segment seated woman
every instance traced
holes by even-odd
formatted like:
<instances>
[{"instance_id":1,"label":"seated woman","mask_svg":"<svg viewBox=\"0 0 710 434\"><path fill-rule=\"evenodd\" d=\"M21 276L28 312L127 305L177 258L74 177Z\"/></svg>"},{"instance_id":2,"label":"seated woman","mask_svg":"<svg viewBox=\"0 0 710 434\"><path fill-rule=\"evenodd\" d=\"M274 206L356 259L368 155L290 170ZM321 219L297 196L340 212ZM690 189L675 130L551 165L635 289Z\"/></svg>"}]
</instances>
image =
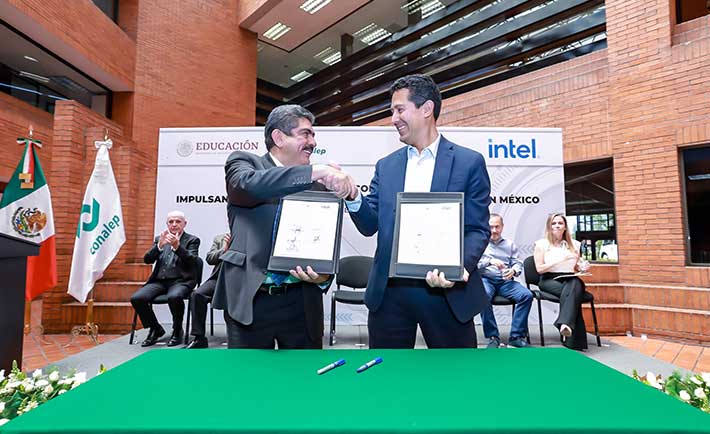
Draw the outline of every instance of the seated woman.
<instances>
[{"instance_id":1,"label":"seated woman","mask_svg":"<svg viewBox=\"0 0 710 434\"><path fill-rule=\"evenodd\" d=\"M580 261L580 242L572 240L567 228L567 222L564 215L558 213L550 215L546 222L545 238L535 241L534 257L535 265L540 277L539 288L544 291L556 295L560 300L559 314L554 324L558 329L563 338L566 347L577 350L583 350L587 348L586 330L581 307L582 299L585 292L584 282L578 277L566 277L555 280L555 277L580 271L585 271L589 264L584 261Z\"/></svg>"}]
</instances>

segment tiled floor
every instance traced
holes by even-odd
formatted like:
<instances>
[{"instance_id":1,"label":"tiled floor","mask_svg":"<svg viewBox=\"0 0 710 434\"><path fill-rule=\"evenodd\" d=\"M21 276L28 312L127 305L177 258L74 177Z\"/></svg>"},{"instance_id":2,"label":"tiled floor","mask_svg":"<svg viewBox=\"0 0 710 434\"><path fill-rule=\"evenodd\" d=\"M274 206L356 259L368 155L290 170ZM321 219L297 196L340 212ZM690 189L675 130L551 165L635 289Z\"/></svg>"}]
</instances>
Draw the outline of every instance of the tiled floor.
<instances>
[{"instance_id":1,"label":"tiled floor","mask_svg":"<svg viewBox=\"0 0 710 434\"><path fill-rule=\"evenodd\" d=\"M29 371L44 367L72 355L93 347L94 343L89 337L84 335L78 336L72 340L72 335L56 335L52 334L42 335L38 327L41 323L41 300L36 300L32 302L31 313L31 318L32 330L30 334L24 336L23 347L23 362L22 367L24 371ZM106 342L117 338L121 335L108 335L100 334L100 342Z\"/></svg>"},{"instance_id":2,"label":"tiled floor","mask_svg":"<svg viewBox=\"0 0 710 434\"><path fill-rule=\"evenodd\" d=\"M696 372L710 372L710 346L705 346L693 345L648 338L621 336L611 336L606 339L617 344L675 365L688 370Z\"/></svg>"},{"instance_id":3,"label":"tiled floor","mask_svg":"<svg viewBox=\"0 0 710 434\"><path fill-rule=\"evenodd\" d=\"M43 367L85 350L95 345L88 336L78 336L72 341L72 335L46 335L42 336L36 326L41 324L41 300L32 302L32 332L24 337L23 370L27 371ZM604 338L617 344L653 357L691 371L700 372L710 372L710 346L700 346L640 337L618 336L613 336ZM107 342L121 336L100 334L100 342Z\"/></svg>"}]
</instances>

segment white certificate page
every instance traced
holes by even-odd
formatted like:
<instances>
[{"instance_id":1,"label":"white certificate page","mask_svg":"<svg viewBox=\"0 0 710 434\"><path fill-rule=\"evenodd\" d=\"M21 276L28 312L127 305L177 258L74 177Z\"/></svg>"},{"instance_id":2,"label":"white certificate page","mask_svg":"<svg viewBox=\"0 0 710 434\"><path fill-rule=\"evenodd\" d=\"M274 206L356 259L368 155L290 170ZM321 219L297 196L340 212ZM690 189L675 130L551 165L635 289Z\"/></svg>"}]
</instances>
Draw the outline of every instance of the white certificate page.
<instances>
[{"instance_id":1,"label":"white certificate page","mask_svg":"<svg viewBox=\"0 0 710 434\"><path fill-rule=\"evenodd\" d=\"M461 224L459 203L407 203L401 204L397 262L407 264L450 266L457 266L461 264L460 256Z\"/></svg>"},{"instance_id":2,"label":"white certificate page","mask_svg":"<svg viewBox=\"0 0 710 434\"><path fill-rule=\"evenodd\" d=\"M277 231L273 256L321 260L332 260L335 243L339 206L338 202L319 202L292 200L284 200L282 206L279 226Z\"/></svg>"}]
</instances>

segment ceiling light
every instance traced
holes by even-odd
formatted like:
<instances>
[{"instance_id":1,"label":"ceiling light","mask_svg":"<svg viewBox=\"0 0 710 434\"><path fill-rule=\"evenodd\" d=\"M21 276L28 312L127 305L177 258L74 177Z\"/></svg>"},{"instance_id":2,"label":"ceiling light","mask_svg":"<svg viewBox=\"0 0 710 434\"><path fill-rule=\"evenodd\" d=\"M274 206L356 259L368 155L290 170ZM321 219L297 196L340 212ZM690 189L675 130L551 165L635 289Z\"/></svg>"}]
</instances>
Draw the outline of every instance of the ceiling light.
<instances>
[{"instance_id":1,"label":"ceiling light","mask_svg":"<svg viewBox=\"0 0 710 434\"><path fill-rule=\"evenodd\" d=\"M34 62L38 62L38 60L36 58L26 55L24 56L23 56L26 60Z\"/></svg>"},{"instance_id":2,"label":"ceiling light","mask_svg":"<svg viewBox=\"0 0 710 434\"><path fill-rule=\"evenodd\" d=\"M445 8L445 6L438 0L432 0L425 3L420 8L422 16L422 19L426 18L431 15Z\"/></svg>"},{"instance_id":3,"label":"ceiling light","mask_svg":"<svg viewBox=\"0 0 710 434\"><path fill-rule=\"evenodd\" d=\"M421 18L423 19L445 8L445 5L438 0L412 0L407 3L400 8L406 10L409 15L411 15L421 10Z\"/></svg>"},{"instance_id":4,"label":"ceiling light","mask_svg":"<svg viewBox=\"0 0 710 434\"><path fill-rule=\"evenodd\" d=\"M330 46L315 55L314 58L328 65L333 65L341 60L341 53Z\"/></svg>"},{"instance_id":5,"label":"ceiling light","mask_svg":"<svg viewBox=\"0 0 710 434\"><path fill-rule=\"evenodd\" d=\"M313 75L313 74L305 70L298 73L291 77L289 78L294 81L299 82Z\"/></svg>"},{"instance_id":6,"label":"ceiling light","mask_svg":"<svg viewBox=\"0 0 710 434\"><path fill-rule=\"evenodd\" d=\"M325 6L331 2L331 0L307 0L299 7L310 14L314 14Z\"/></svg>"},{"instance_id":7,"label":"ceiling light","mask_svg":"<svg viewBox=\"0 0 710 434\"><path fill-rule=\"evenodd\" d=\"M45 83L49 83L50 79L46 77L28 72L22 71L20 71L18 75L22 77L28 78Z\"/></svg>"},{"instance_id":8,"label":"ceiling light","mask_svg":"<svg viewBox=\"0 0 710 434\"><path fill-rule=\"evenodd\" d=\"M263 36L267 38L275 41L286 33L292 29L289 27L280 22L279 22L273 26L263 33Z\"/></svg>"},{"instance_id":9,"label":"ceiling light","mask_svg":"<svg viewBox=\"0 0 710 434\"><path fill-rule=\"evenodd\" d=\"M374 23L372 23L354 33L353 36L359 39L366 44L371 45L377 42L390 36L391 34L390 32Z\"/></svg>"}]
</instances>

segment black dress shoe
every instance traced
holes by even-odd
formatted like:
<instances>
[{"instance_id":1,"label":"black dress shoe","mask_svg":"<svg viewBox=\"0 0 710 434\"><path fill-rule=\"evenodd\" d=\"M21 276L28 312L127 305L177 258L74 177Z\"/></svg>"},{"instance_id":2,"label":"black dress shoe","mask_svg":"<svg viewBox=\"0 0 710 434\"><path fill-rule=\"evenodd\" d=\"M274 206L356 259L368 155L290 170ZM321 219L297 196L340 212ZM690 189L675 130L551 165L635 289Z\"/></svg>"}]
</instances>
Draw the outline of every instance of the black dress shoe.
<instances>
[{"instance_id":1,"label":"black dress shoe","mask_svg":"<svg viewBox=\"0 0 710 434\"><path fill-rule=\"evenodd\" d=\"M170 347L179 345L182 341L183 335L183 331L180 327L180 329L173 329L173 331L170 339L166 345Z\"/></svg>"},{"instance_id":2,"label":"black dress shoe","mask_svg":"<svg viewBox=\"0 0 710 434\"><path fill-rule=\"evenodd\" d=\"M197 336L192 339L192 341L184 348L189 349L201 349L208 348L208 340L203 336Z\"/></svg>"},{"instance_id":3,"label":"black dress shoe","mask_svg":"<svg viewBox=\"0 0 710 434\"><path fill-rule=\"evenodd\" d=\"M165 334L165 330L160 326L155 327L151 327L148 334L146 338L141 344L142 347L146 347L154 345L158 340L161 337Z\"/></svg>"}]
</instances>

